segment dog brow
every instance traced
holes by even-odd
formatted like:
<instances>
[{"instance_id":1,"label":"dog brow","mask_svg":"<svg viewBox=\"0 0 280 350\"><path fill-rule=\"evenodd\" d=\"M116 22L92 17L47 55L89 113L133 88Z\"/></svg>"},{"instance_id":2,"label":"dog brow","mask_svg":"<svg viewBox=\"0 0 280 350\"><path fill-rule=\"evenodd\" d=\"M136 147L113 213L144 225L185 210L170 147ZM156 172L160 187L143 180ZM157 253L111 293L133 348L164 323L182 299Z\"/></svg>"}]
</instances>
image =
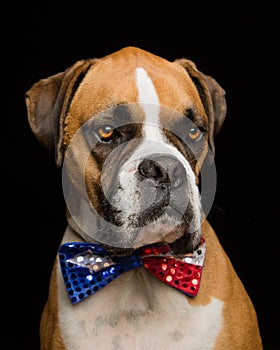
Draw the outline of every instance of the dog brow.
<instances>
[{"instance_id":1,"label":"dog brow","mask_svg":"<svg viewBox=\"0 0 280 350\"><path fill-rule=\"evenodd\" d=\"M188 106L185 110L184 115L196 125L201 128L202 128L206 131L208 127L208 124L206 120L200 115L195 113L194 109L189 107Z\"/></svg>"},{"instance_id":2,"label":"dog brow","mask_svg":"<svg viewBox=\"0 0 280 350\"><path fill-rule=\"evenodd\" d=\"M120 122L125 124L129 124L133 123L133 118L128 104L124 103L116 103L118 104L114 104L108 105L98 116L98 120L94 120L94 124L98 124L99 125L103 123L107 123L109 122L113 124L115 124L115 123L117 119L117 124Z\"/></svg>"}]
</instances>

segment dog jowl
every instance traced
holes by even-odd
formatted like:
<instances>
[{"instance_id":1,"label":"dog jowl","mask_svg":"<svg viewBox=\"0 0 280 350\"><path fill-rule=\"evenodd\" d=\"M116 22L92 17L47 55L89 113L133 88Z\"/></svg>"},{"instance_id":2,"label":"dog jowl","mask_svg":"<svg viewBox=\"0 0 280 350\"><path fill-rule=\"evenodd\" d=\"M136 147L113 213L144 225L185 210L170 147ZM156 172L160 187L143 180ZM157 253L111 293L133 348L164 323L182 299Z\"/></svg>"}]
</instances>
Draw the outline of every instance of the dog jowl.
<instances>
[{"instance_id":1,"label":"dog jowl","mask_svg":"<svg viewBox=\"0 0 280 350\"><path fill-rule=\"evenodd\" d=\"M93 246L81 254L68 257L63 263L62 274L56 259L51 277L49 297L42 315L40 331L42 349L89 349L93 346L106 349L150 349L159 346L163 349L235 349L261 350L261 343L256 314L251 301L207 219L214 195L204 204L203 186L211 178L215 190L214 140L224 121L226 113L225 91L212 77L200 72L192 61L184 58L171 62L136 47L127 47L105 57L81 60L66 70L35 83L26 94L28 118L32 130L40 142L53 153L57 166L62 168L62 188L65 199L68 225L61 243L71 250L73 241L81 242L79 248L89 243ZM170 258L180 257L180 262L191 261L197 270L194 276L191 267L183 277L175 261L170 266L164 261L155 264L159 250L166 247ZM169 286L184 285L191 279L194 289L203 264L203 271L199 292L194 298ZM117 268L117 261L125 261L125 272L104 289L101 274L107 275ZM69 262L87 272L81 277L76 272L66 276L64 266ZM67 295L64 283L73 300L87 292L89 296L85 302L82 296L78 305L72 305ZM138 268L127 268L127 262L132 255ZM110 256L97 257L95 250L110 252ZM94 293L87 288L92 280L97 280ZM145 255L133 255L147 248ZM96 269L101 282L93 275ZM90 271L84 270L86 260ZM204 172L206 161L209 165Z\"/></svg>"}]
</instances>

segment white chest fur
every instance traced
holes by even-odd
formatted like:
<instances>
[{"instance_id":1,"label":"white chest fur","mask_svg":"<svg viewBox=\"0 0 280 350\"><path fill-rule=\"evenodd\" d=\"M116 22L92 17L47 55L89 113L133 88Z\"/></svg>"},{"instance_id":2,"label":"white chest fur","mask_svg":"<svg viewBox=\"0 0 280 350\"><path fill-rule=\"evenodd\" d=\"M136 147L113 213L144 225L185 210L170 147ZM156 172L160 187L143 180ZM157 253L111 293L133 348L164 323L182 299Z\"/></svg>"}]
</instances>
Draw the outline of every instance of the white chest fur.
<instances>
[{"instance_id":1,"label":"white chest fur","mask_svg":"<svg viewBox=\"0 0 280 350\"><path fill-rule=\"evenodd\" d=\"M188 303L188 298L181 293L151 276L146 270L139 268L123 274L104 288L78 304L72 305L66 291L61 275L59 266L57 270L59 316L62 338L68 350L91 350L95 349L110 350L145 350L160 349L165 350L174 349L178 350L213 349L215 340L222 326L222 311L223 303L214 298L208 305L200 306L193 306Z\"/></svg>"}]
</instances>

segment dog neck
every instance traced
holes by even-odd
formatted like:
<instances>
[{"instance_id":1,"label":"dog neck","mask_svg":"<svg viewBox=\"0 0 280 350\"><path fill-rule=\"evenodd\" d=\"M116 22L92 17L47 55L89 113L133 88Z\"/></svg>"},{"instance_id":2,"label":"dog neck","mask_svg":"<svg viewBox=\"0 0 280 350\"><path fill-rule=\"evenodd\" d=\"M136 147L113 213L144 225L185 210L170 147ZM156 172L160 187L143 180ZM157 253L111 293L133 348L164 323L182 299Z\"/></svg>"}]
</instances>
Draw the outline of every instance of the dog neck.
<instances>
[{"instance_id":1,"label":"dog neck","mask_svg":"<svg viewBox=\"0 0 280 350\"><path fill-rule=\"evenodd\" d=\"M222 303L214 298L207 306L194 305L193 300L155 278L143 268L137 268L124 273L106 287L76 305L71 304L65 291L65 287L58 267L59 294L60 304L64 306L60 308L59 315L63 338L68 340L70 336L76 340L80 347L86 350L90 349L90 344L95 343L98 348L111 348L110 338L107 334L112 334L112 338L122 335L119 340L122 349L132 348L139 337L139 329L141 329L145 339L151 339L149 344L139 344L136 348L145 350L158 346L163 349L169 349L175 344L174 335L170 333L170 325L173 324L180 334L180 340L176 341L176 346L178 350L195 348L195 339L206 338L204 349L212 349L214 340L220 330ZM73 241L82 241L81 235L68 225L62 243ZM201 321L199 327L196 326L197 321L197 310L199 310L199 317L203 320L210 318L215 321L209 324ZM73 319L73 308L75 308L75 316ZM186 348L186 342L190 342L188 347ZM87 336L81 338L81 333Z\"/></svg>"}]
</instances>

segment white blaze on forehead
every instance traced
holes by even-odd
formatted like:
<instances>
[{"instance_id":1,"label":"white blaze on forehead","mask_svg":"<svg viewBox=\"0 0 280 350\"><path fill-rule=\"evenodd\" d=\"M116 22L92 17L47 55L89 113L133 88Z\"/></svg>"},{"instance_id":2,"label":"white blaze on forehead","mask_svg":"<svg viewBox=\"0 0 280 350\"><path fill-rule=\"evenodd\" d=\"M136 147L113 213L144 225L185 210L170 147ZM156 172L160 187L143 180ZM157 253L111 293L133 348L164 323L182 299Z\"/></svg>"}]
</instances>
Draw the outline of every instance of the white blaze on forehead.
<instances>
[{"instance_id":1,"label":"white blaze on forehead","mask_svg":"<svg viewBox=\"0 0 280 350\"><path fill-rule=\"evenodd\" d=\"M148 76L146 71L142 68L136 68L136 84L138 91L138 101L144 111L145 115L145 120L143 126L143 136L148 139L158 141L162 138L159 128L158 129L159 123L159 114L160 108L159 99L156 90L150 77Z\"/></svg>"},{"instance_id":2,"label":"white blaze on forehead","mask_svg":"<svg viewBox=\"0 0 280 350\"><path fill-rule=\"evenodd\" d=\"M139 103L151 103L159 105L159 101L155 88L151 79L147 74L147 73L143 68L139 67L140 68L136 68L136 82L138 90Z\"/></svg>"}]
</instances>

